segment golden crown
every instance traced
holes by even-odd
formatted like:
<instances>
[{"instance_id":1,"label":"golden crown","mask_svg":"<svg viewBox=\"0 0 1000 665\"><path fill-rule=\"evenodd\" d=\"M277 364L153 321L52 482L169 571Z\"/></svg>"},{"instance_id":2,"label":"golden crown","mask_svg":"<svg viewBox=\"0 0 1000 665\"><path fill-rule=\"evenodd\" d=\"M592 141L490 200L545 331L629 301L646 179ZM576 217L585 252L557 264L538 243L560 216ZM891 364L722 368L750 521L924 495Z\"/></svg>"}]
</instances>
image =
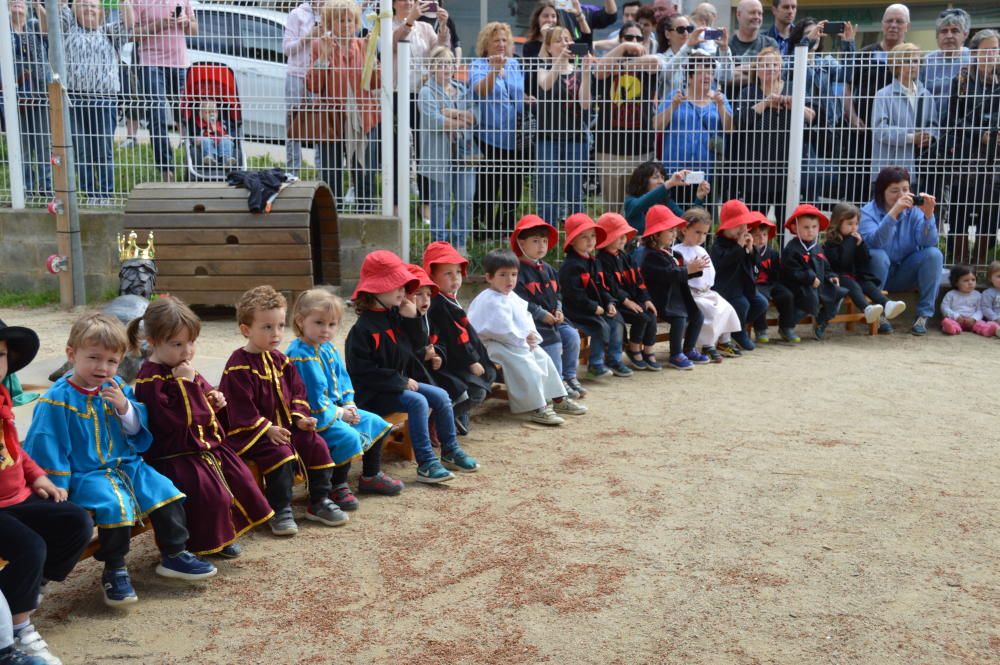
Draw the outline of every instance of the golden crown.
<instances>
[{"instance_id":1,"label":"golden crown","mask_svg":"<svg viewBox=\"0 0 1000 665\"><path fill-rule=\"evenodd\" d=\"M148 235L147 244L145 248L137 246L137 235L134 230L129 233L127 237L122 233L117 234L117 241L120 261L123 262L127 260L140 259L155 260L154 234L151 230Z\"/></svg>"}]
</instances>

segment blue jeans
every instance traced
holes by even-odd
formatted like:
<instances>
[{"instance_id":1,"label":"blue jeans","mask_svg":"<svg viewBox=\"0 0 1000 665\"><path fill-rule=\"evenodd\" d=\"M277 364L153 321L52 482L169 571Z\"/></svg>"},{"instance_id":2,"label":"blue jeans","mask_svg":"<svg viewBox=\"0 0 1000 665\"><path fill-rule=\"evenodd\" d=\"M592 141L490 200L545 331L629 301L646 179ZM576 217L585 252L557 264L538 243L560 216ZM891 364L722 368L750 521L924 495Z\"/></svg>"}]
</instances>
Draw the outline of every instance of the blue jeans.
<instances>
[{"instance_id":1,"label":"blue jeans","mask_svg":"<svg viewBox=\"0 0 1000 665\"><path fill-rule=\"evenodd\" d=\"M78 177L78 190L87 196L98 198L109 198L114 189L113 148L113 139L116 123L117 100L113 98L105 98L71 95L71 119L73 130Z\"/></svg>"},{"instance_id":2,"label":"blue jeans","mask_svg":"<svg viewBox=\"0 0 1000 665\"><path fill-rule=\"evenodd\" d=\"M174 164L173 152L167 132L168 125L171 115L170 104L177 105L184 90L187 71L185 68L150 66L142 66L140 80L142 98L148 106L148 121L153 153L154 166L162 172L173 172Z\"/></svg>"},{"instance_id":3,"label":"blue jeans","mask_svg":"<svg viewBox=\"0 0 1000 665\"><path fill-rule=\"evenodd\" d=\"M419 466L436 459L430 440L428 423L430 416L434 418L437 435L441 442L443 454L455 449L458 445L451 401L446 391L433 385L419 383L417 391L406 390L401 393L384 395L384 399L380 399L380 405L386 412L403 411L407 413L409 431L416 460Z\"/></svg>"},{"instance_id":4,"label":"blue jeans","mask_svg":"<svg viewBox=\"0 0 1000 665\"><path fill-rule=\"evenodd\" d=\"M431 227L431 240L444 240L459 248L466 247L474 197L476 176L474 171L459 164L454 164L452 173L442 180L428 178ZM451 213L450 232L447 228L449 213Z\"/></svg>"},{"instance_id":5,"label":"blue jeans","mask_svg":"<svg viewBox=\"0 0 1000 665\"><path fill-rule=\"evenodd\" d=\"M540 139L536 143L537 176L536 181L536 200L538 204L538 214L549 223L555 225L570 214L582 211L583 198L582 185L582 178L587 156L587 143L564 142Z\"/></svg>"},{"instance_id":6,"label":"blue jeans","mask_svg":"<svg viewBox=\"0 0 1000 665\"><path fill-rule=\"evenodd\" d=\"M609 318L605 316L594 317L599 324L596 328L589 319L586 323L576 323L577 328L590 337L590 352L588 363L590 369L597 371L604 368L606 359L612 366L617 367L622 364L624 329L624 324L620 316Z\"/></svg>"},{"instance_id":7,"label":"blue jeans","mask_svg":"<svg viewBox=\"0 0 1000 665\"><path fill-rule=\"evenodd\" d=\"M927 247L912 253L899 262L893 264L884 250L878 249L870 249L870 270L880 281L880 288L890 291L903 291L917 288L919 295L916 311L917 316L932 317L934 313L934 307L942 276L943 256L938 247Z\"/></svg>"},{"instance_id":8,"label":"blue jeans","mask_svg":"<svg viewBox=\"0 0 1000 665\"><path fill-rule=\"evenodd\" d=\"M26 195L31 196L51 196L52 190L50 159L50 130L48 101L42 97L34 97L19 101L19 115L24 184Z\"/></svg>"},{"instance_id":9,"label":"blue jeans","mask_svg":"<svg viewBox=\"0 0 1000 665\"><path fill-rule=\"evenodd\" d=\"M747 325L752 323L758 320L760 316L766 313L768 306L768 299L759 293L755 293L752 299L743 294L730 298L726 298L737 313L740 323L745 330Z\"/></svg>"},{"instance_id":10,"label":"blue jeans","mask_svg":"<svg viewBox=\"0 0 1000 665\"><path fill-rule=\"evenodd\" d=\"M232 138L224 137L219 138L217 142L215 138L207 137L200 138L202 160L209 157L220 163L224 163L230 159L235 159L235 144Z\"/></svg>"},{"instance_id":11,"label":"blue jeans","mask_svg":"<svg viewBox=\"0 0 1000 665\"><path fill-rule=\"evenodd\" d=\"M579 359L580 343L579 332L571 325L565 322L555 327L560 337L560 342L542 346L543 350L548 354L563 379L567 380L576 378Z\"/></svg>"},{"instance_id":12,"label":"blue jeans","mask_svg":"<svg viewBox=\"0 0 1000 665\"><path fill-rule=\"evenodd\" d=\"M379 149L378 128L371 130L366 140L364 162L364 167L357 159L346 167L350 172L355 189L356 211L360 213L373 213L376 209L376 195L375 174L378 168ZM325 181L334 193L338 211L344 212L343 198L345 193L344 184L345 155L343 141L322 141L317 143L319 179Z\"/></svg>"}]
</instances>

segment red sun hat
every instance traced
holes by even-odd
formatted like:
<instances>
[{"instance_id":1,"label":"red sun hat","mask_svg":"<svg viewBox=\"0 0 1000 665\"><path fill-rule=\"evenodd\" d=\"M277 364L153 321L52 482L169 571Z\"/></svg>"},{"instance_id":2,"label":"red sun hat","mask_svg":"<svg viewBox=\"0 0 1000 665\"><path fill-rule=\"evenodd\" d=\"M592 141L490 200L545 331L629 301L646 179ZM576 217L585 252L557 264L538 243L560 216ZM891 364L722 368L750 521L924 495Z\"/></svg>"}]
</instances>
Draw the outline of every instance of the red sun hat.
<instances>
[{"instance_id":1,"label":"red sun hat","mask_svg":"<svg viewBox=\"0 0 1000 665\"><path fill-rule=\"evenodd\" d=\"M829 218L816 207L810 204L801 204L796 208L785 222L784 227L789 230L795 232L796 228L796 222L799 217L806 216L811 216L819 219L819 227L820 231L825 231L829 225Z\"/></svg>"},{"instance_id":2,"label":"red sun hat","mask_svg":"<svg viewBox=\"0 0 1000 665\"><path fill-rule=\"evenodd\" d=\"M606 234L605 230L597 225L589 216L584 213L575 213L567 218L564 223L564 227L566 235L563 246L564 251L568 250L573 240L586 231L595 228L597 245L599 246L606 240Z\"/></svg>"},{"instance_id":3,"label":"red sun hat","mask_svg":"<svg viewBox=\"0 0 1000 665\"><path fill-rule=\"evenodd\" d=\"M535 228L542 227L546 228L548 232L548 239L549 247L556 247L558 240L558 230L540 217L533 214L529 214L522 217L516 225L510 237L510 246L515 255L519 257L524 255L518 243L518 237L524 231Z\"/></svg>"},{"instance_id":4,"label":"red sun hat","mask_svg":"<svg viewBox=\"0 0 1000 665\"><path fill-rule=\"evenodd\" d=\"M768 231L768 240L772 239L776 236L777 230L775 223L770 220L766 215L758 211L751 211L751 220L750 224L751 228L763 225L767 227Z\"/></svg>"},{"instance_id":5,"label":"red sun hat","mask_svg":"<svg viewBox=\"0 0 1000 665\"><path fill-rule=\"evenodd\" d=\"M687 221L677 215L666 206L658 204L653 206L647 211L645 219L646 225L642 237L645 238L673 228L686 226Z\"/></svg>"},{"instance_id":6,"label":"red sun hat","mask_svg":"<svg viewBox=\"0 0 1000 665\"><path fill-rule=\"evenodd\" d=\"M350 300L357 300L362 293L376 294L390 291L404 286L408 294L418 287L419 280L413 276L399 257L393 252L386 250L378 250L368 254L363 261L360 271L360 280Z\"/></svg>"},{"instance_id":7,"label":"red sun hat","mask_svg":"<svg viewBox=\"0 0 1000 665\"><path fill-rule=\"evenodd\" d=\"M405 264L405 268L409 271L410 274L418 280L417 286L413 289L414 291L422 287L430 287L432 295L437 295L440 290L436 283L432 280L423 268L415 264Z\"/></svg>"},{"instance_id":8,"label":"red sun hat","mask_svg":"<svg viewBox=\"0 0 1000 665\"><path fill-rule=\"evenodd\" d=\"M468 260L459 253L450 243L443 241L436 241L429 244L426 248L423 255L423 269L428 275L432 275L434 264L458 264L461 269L462 276L465 277L467 273Z\"/></svg>"},{"instance_id":9,"label":"red sun hat","mask_svg":"<svg viewBox=\"0 0 1000 665\"><path fill-rule=\"evenodd\" d=\"M718 229L719 232L737 227L741 225L749 225L753 224L753 218L751 212L744 202L738 199L731 199L723 204L720 211L720 223Z\"/></svg>"},{"instance_id":10,"label":"red sun hat","mask_svg":"<svg viewBox=\"0 0 1000 665\"><path fill-rule=\"evenodd\" d=\"M630 226L627 221L622 215L612 212L601 215L597 222L598 227L604 230L606 235L605 240L598 244L596 248L601 249L605 248L624 234L629 241L637 235L638 230Z\"/></svg>"}]
</instances>

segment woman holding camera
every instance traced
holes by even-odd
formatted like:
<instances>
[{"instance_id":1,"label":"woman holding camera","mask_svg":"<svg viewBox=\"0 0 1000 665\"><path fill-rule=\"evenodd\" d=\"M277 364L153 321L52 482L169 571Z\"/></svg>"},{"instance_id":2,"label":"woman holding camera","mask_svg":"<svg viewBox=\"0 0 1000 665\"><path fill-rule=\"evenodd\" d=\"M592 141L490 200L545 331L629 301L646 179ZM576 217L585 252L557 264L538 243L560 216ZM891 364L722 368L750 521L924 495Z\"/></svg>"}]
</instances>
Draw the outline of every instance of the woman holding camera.
<instances>
[{"instance_id":1,"label":"woman holding camera","mask_svg":"<svg viewBox=\"0 0 1000 665\"><path fill-rule=\"evenodd\" d=\"M938 232L935 214L936 198L927 193L915 194L910 190L910 175L904 167L887 167L880 171L874 183L874 199L863 207L861 213L860 233L869 250L871 270L881 283L881 288L891 291L919 290L919 297L916 310L917 317L911 328L911 333L918 336L926 334L926 321L932 316L942 274L943 256L938 247Z\"/></svg>"}]
</instances>

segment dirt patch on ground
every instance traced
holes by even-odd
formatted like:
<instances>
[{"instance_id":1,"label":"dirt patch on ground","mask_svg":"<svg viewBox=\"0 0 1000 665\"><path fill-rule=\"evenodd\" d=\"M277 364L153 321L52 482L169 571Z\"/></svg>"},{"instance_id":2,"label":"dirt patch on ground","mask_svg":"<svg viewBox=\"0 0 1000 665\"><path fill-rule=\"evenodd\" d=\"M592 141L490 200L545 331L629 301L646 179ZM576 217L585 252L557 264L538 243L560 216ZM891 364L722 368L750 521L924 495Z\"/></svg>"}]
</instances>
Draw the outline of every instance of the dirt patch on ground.
<instances>
[{"instance_id":1,"label":"dirt patch on ground","mask_svg":"<svg viewBox=\"0 0 1000 665\"><path fill-rule=\"evenodd\" d=\"M387 461L386 470L409 483L398 499L366 498L348 526L334 531L303 521L298 537L280 541L261 529L245 538L242 559L219 563L220 575L204 584L186 585L155 577L156 550L150 537L137 539L129 561L141 602L127 613L106 609L99 599L97 562L81 563L68 582L52 589L35 621L65 663L380 663L471 664L979 663L1000 662L1000 575L996 390L1000 342L964 334L956 339L933 332L921 340L904 333L875 339L836 330L827 341L758 349L746 357L688 372L644 373L595 385L585 402L592 412L556 430L526 425L492 402L473 418L473 433L462 442L484 468L443 488L417 487L413 465ZM72 316L52 310L2 311L0 319L38 328L49 360L61 353ZM230 317L207 320L198 351L205 364L217 367L241 341Z\"/></svg>"}]
</instances>

